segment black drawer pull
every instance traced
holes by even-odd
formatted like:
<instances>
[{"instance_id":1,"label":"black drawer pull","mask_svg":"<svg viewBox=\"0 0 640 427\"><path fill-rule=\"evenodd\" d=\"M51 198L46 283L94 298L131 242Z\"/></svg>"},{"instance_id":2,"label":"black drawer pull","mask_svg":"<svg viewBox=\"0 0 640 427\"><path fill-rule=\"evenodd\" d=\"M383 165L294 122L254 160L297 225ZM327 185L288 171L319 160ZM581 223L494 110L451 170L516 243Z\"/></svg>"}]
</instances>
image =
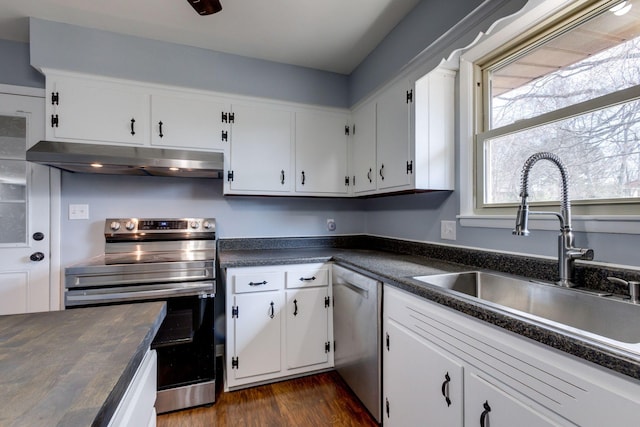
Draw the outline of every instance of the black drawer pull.
<instances>
[{"instance_id":1,"label":"black drawer pull","mask_svg":"<svg viewBox=\"0 0 640 427\"><path fill-rule=\"evenodd\" d=\"M316 278L314 275L313 277L307 278L302 277L298 280L303 281L312 281L316 280Z\"/></svg>"},{"instance_id":2,"label":"black drawer pull","mask_svg":"<svg viewBox=\"0 0 640 427\"><path fill-rule=\"evenodd\" d=\"M274 301L270 302L270 311L269 316L272 320L274 318L275 312L274 305Z\"/></svg>"},{"instance_id":3,"label":"black drawer pull","mask_svg":"<svg viewBox=\"0 0 640 427\"><path fill-rule=\"evenodd\" d=\"M484 405L483 403L484 410L481 415L480 419L480 423L481 427L485 427L485 421L488 416L489 412L491 412L491 409L488 403L488 401L485 401Z\"/></svg>"},{"instance_id":4,"label":"black drawer pull","mask_svg":"<svg viewBox=\"0 0 640 427\"><path fill-rule=\"evenodd\" d=\"M265 285L269 282L265 281L261 281L263 282L249 282L249 286L256 286Z\"/></svg>"},{"instance_id":5,"label":"black drawer pull","mask_svg":"<svg viewBox=\"0 0 640 427\"><path fill-rule=\"evenodd\" d=\"M445 400L447 404L447 406L450 406L452 402L451 401L449 395L449 384L451 380L450 375L449 377L448 371L445 375L445 380L442 385L441 390L442 394L445 398Z\"/></svg>"}]
</instances>

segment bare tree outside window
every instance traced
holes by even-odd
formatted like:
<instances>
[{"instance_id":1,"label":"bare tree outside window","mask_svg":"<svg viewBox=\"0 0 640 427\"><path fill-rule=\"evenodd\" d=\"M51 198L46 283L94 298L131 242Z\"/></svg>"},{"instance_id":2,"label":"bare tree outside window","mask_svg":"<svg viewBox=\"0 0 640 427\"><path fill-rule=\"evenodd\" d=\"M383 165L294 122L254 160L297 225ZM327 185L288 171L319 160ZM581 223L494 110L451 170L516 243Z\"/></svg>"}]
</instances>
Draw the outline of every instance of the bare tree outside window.
<instances>
[{"instance_id":1,"label":"bare tree outside window","mask_svg":"<svg viewBox=\"0 0 640 427\"><path fill-rule=\"evenodd\" d=\"M568 167L571 181L571 198L579 201L640 198L640 100L630 91L640 86L640 14L621 17L606 13L566 32L507 64L489 71L492 90L489 126L497 136L484 139L484 184L485 204L515 203L519 201L520 169L526 158L537 151L549 151L558 155ZM531 171L531 201L558 201L559 175L551 165L547 168L544 162ZM549 117L549 121L518 129L518 123L537 117ZM596 109L590 107L593 100L599 103ZM640 4L635 4L635 13L640 12ZM510 129L501 134L500 128Z\"/></svg>"}]
</instances>

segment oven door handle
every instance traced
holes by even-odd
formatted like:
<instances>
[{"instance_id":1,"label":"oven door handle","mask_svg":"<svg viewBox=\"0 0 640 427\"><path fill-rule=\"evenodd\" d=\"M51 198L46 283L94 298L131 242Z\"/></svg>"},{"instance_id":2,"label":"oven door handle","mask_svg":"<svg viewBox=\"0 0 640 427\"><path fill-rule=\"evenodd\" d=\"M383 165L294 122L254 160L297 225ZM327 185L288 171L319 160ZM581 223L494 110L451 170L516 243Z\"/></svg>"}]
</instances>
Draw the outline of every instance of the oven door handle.
<instances>
[{"instance_id":1,"label":"oven door handle","mask_svg":"<svg viewBox=\"0 0 640 427\"><path fill-rule=\"evenodd\" d=\"M168 298L169 297L203 294L209 294L216 289L212 281L207 283L185 284L169 288L157 289L149 289L140 291L130 290L122 292L107 292L93 293L90 291L68 291L65 296L66 302L66 306L72 306L96 304L111 302L133 301Z\"/></svg>"}]
</instances>

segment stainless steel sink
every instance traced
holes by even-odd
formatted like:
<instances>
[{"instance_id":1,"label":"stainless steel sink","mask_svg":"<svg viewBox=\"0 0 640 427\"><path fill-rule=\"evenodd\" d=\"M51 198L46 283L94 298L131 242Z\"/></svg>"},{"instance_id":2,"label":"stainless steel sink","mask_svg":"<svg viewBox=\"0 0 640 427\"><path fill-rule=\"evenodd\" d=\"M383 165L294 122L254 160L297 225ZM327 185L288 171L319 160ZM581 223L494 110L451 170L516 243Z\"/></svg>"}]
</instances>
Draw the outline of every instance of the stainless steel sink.
<instances>
[{"instance_id":1,"label":"stainless steel sink","mask_svg":"<svg viewBox=\"0 0 640 427\"><path fill-rule=\"evenodd\" d=\"M503 307L521 312L624 343L636 344L640 342L640 306L615 299L573 289L560 287L556 285L534 282L510 276L477 271L413 277L417 280L463 294Z\"/></svg>"}]
</instances>

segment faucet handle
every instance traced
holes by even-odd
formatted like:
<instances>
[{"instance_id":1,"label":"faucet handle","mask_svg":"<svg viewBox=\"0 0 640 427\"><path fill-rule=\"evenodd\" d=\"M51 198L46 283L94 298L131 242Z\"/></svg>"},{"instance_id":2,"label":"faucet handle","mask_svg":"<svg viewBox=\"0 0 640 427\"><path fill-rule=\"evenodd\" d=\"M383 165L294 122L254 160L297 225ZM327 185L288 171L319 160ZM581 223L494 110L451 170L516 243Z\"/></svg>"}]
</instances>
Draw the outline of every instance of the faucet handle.
<instances>
[{"instance_id":1,"label":"faucet handle","mask_svg":"<svg viewBox=\"0 0 640 427\"><path fill-rule=\"evenodd\" d=\"M626 286L628 287L631 302L635 304L640 304L640 281L629 281L615 277L606 277L610 282Z\"/></svg>"},{"instance_id":2,"label":"faucet handle","mask_svg":"<svg viewBox=\"0 0 640 427\"><path fill-rule=\"evenodd\" d=\"M580 250L583 252L581 259L591 261L595 258L594 257L595 254L593 249L584 249Z\"/></svg>"}]
</instances>

